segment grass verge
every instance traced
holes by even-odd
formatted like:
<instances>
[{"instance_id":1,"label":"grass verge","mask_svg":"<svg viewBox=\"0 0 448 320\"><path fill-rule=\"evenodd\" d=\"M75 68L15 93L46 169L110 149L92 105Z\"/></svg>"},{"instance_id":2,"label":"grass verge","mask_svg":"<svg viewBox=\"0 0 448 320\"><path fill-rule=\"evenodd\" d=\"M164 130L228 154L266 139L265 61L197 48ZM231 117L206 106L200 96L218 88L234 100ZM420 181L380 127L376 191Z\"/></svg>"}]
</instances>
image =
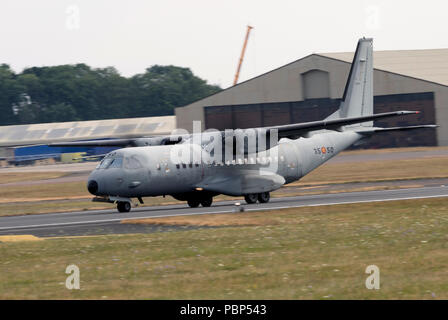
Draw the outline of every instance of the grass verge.
<instances>
[{"instance_id":1,"label":"grass verge","mask_svg":"<svg viewBox=\"0 0 448 320\"><path fill-rule=\"evenodd\" d=\"M131 235L112 235L82 238L63 238L32 242L0 243L0 299L222 299L448 299L448 204L446 198L375 203L298 208L275 211L219 215L211 216L212 224L224 227L160 233ZM70 264L75 264L80 268L81 290L70 290L65 289L65 268ZM381 290L365 289L366 267L373 264L380 268ZM208 217L202 216L190 216L177 223L199 225ZM238 220L246 221L247 226L234 226Z\"/></svg>"},{"instance_id":2,"label":"grass verge","mask_svg":"<svg viewBox=\"0 0 448 320\"><path fill-rule=\"evenodd\" d=\"M0 173L0 180L2 184L18 182L29 181L34 181L46 179L53 179L63 177L68 175L70 173L58 172L25 172L27 173L21 172L9 172L5 173Z\"/></svg>"}]
</instances>

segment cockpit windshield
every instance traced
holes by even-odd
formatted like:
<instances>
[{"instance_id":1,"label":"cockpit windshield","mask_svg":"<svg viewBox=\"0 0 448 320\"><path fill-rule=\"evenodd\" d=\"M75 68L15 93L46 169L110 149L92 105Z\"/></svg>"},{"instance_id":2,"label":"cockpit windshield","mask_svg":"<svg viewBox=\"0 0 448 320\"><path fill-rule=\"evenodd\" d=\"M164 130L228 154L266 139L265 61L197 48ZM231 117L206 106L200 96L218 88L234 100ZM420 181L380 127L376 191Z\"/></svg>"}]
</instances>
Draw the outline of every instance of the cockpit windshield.
<instances>
[{"instance_id":1,"label":"cockpit windshield","mask_svg":"<svg viewBox=\"0 0 448 320\"><path fill-rule=\"evenodd\" d=\"M127 169L138 169L143 168L144 158L140 155L127 155L123 156L122 154L113 153L108 155L97 165L96 169L124 168Z\"/></svg>"},{"instance_id":2,"label":"cockpit windshield","mask_svg":"<svg viewBox=\"0 0 448 320\"><path fill-rule=\"evenodd\" d=\"M101 169L118 168L122 168L123 162L123 158L121 157L114 158L108 157L109 158L104 158L97 167L97 169Z\"/></svg>"}]
</instances>

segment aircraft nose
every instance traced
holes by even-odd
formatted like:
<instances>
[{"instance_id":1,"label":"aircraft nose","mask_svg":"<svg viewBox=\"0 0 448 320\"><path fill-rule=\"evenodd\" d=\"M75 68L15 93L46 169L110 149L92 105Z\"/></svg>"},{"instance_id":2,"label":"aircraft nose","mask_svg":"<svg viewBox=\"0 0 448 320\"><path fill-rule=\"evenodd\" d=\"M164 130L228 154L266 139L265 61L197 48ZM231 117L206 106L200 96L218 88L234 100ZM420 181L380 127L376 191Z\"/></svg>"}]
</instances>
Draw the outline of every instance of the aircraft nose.
<instances>
[{"instance_id":1,"label":"aircraft nose","mask_svg":"<svg viewBox=\"0 0 448 320\"><path fill-rule=\"evenodd\" d=\"M88 183L88 187L87 185L88 190L91 194L96 195L96 194L98 190L98 183L94 180L90 180Z\"/></svg>"}]
</instances>

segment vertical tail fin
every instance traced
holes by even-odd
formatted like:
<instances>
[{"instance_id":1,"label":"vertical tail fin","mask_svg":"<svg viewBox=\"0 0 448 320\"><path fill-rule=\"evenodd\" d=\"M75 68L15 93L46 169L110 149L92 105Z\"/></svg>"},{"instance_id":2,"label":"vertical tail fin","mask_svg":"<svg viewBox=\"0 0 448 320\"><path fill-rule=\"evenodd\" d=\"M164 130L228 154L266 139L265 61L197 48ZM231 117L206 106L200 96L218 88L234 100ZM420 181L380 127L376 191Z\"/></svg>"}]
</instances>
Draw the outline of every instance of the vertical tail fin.
<instances>
[{"instance_id":1,"label":"vertical tail fin","mask_svg":"<svg viewBox=\"0 0 448 320\"><path fill-rule=\"evenodd\" d=\"M334 119L369 115L373 114L373 44L372 46L373 39L369 38L361 38L358 42L356 50L351 67L340 107L334 114L330 115L327 119ZM371 121L360 124L360 125L369 127L373 126L373 122Z\"/></svg>"}]
</instances>

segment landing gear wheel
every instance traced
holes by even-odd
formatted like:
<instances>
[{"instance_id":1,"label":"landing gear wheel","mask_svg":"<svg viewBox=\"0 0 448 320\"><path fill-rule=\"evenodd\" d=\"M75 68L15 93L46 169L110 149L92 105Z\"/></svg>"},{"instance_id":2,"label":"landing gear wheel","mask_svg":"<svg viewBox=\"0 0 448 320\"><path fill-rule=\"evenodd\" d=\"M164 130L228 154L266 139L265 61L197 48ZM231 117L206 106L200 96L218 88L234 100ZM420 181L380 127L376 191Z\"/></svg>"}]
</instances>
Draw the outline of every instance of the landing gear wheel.
<instances>
[{"instance_id":1,"label":"landing gear wheel","mask_svg":"<svg viewBox=\"0 0 448 320\"><path fill-rule=\"evenodd\" d=\"M118 202L117 204L117 208L119 212L130 212L131 208L131 206L130 202Z\"/></svg>"},{"instance_id":2,"label":"landing gear wheel","mask_svg":"<svg viewBox=\"0 0 448 320\"><path fill-rule=\"evenodd\" d=\"M194 208L198 207L200 203L200 201L196 199L189 199L188 201L187 199L187 204L188 202L189 207Z\"/></svg>"},{"instance_id":3,"label":"landing gear wheel","mask_svg":"<svg viewBox=\"0 0 448 320\"><path fill-rule=\"evenodd\" d=\"M244 196L245 200L247 204L252 204L256 203L258 199L258 195L256 194L248 194Z\"/></svg>"},{"instance_id":4,"label":"landing gear wheel","mask_svg":"<svg viewBox=\"0 0 448 320\"><path fill-rule=\"evenodd\" d=\"M212 197L208 197L210 198L205 198L200 200L200 202L203 208L204 207L210 207L212 205L213 199Z\"/></svg>"},{"instance_id":5,"label":"landing gear wheel","mask_svg":"<svg viewBox=\"0 0 448 320\"><path fill-rule=\"evenodd\" d=\"M258 195L258 199L260 203L265 203L269 202L270 198L270 193L268 192L262 192L264 193L259 193Z\"/></svg>"}]
</instances>

